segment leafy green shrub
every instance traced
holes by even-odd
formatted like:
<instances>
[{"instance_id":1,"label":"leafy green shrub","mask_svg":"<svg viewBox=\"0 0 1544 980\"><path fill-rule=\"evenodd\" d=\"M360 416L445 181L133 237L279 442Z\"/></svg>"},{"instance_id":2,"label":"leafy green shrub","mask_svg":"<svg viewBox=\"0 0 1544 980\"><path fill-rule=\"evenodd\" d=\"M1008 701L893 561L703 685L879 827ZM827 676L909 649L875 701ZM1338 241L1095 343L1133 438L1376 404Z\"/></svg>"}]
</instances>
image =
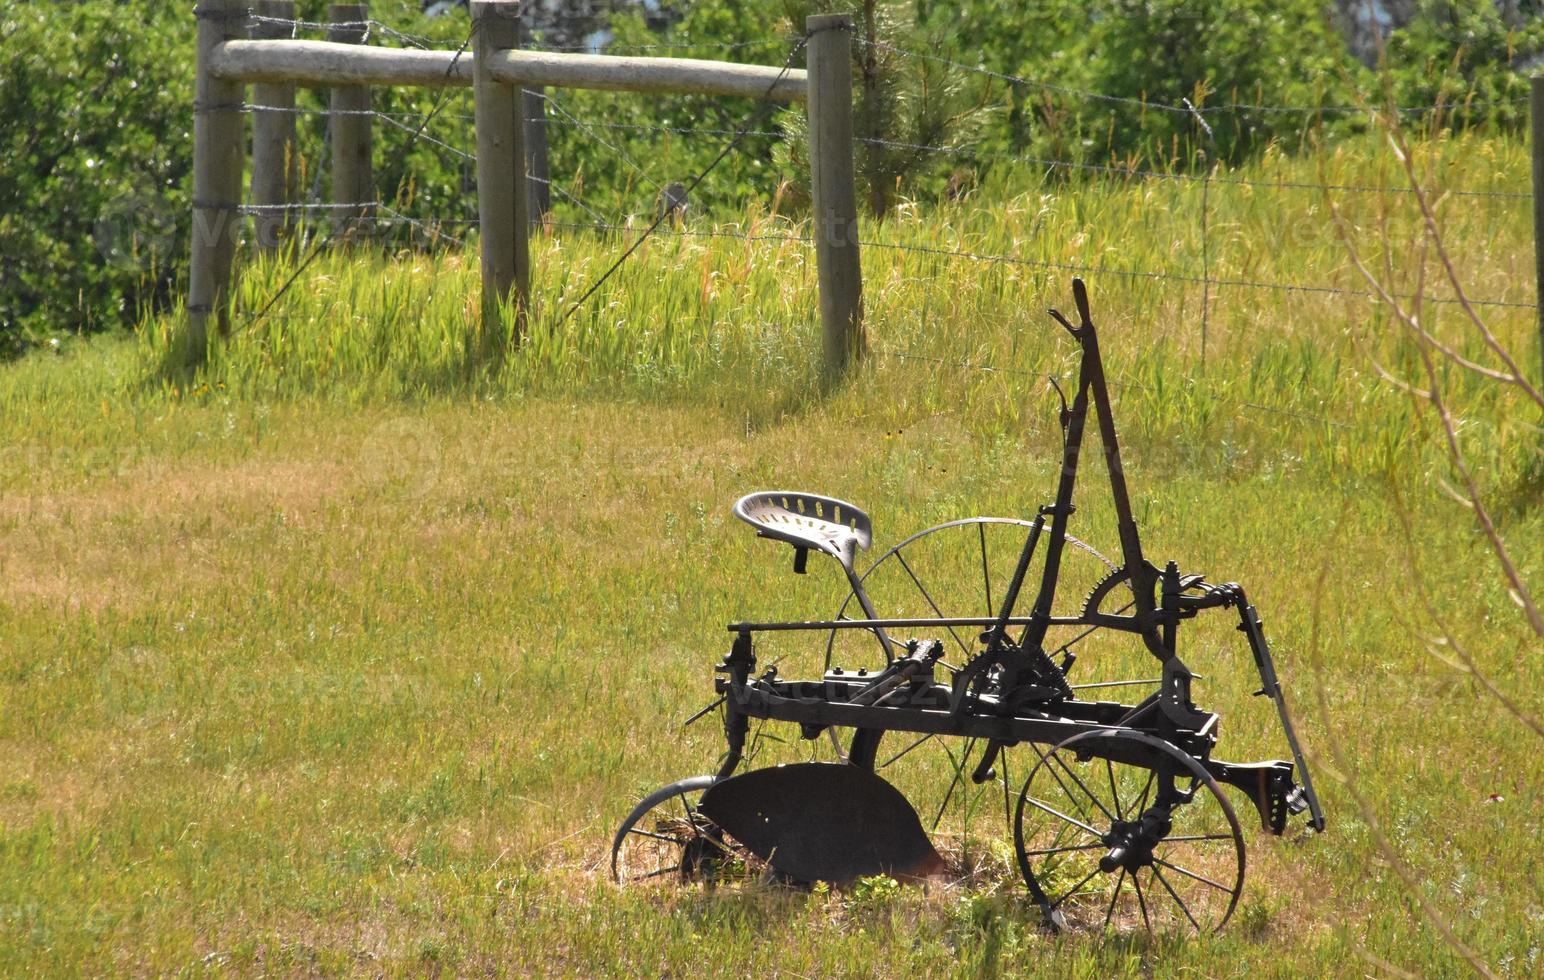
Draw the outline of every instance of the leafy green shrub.
<instances>
[{"instance_id":1,"label":"leafy green shrub","mask_svg":"<svg viewBox=\"0 0 1544 980\"><path fill-rule=\"evenodd\" d=\"M1544 27L1535 8L1531 22L1509 26L1492 0L1424 0L1416 17L1406 26L1390 34L1384 55L1394 98L1400 106L1422 107L1440 104L1452 107L1445 112L1444 124L1462 126L1489 124L1502 128L1518 128L1528 123L1529 80L1524 73L1513 68L1544 54Z\"/></svg>"},{"instance_id":2,"label":"leafy green shrub","mask_svg":"<svg viewBox=\"0 0 1544 980\"><path fill-rule=\"evenodd\" d=\"M1028 80L1011 88L1011 108L982 149L998 152L1028 150L1038 156L1086 162L1145 162L1165 166L1186 163L1195 147L1211 147L1191 115L1158 107L1180 107L1186 99L1203 108L1235 105L1313 106L1346 102L1359 77L1344 42L1334 31L1319 0L1109 0L1091 4L1072 0L1011 7L986 0L966 0L957 4L921 3L924 18L950 38L954 58ZM1233 110L1207 113L1215 138L1215 155L1235 163L1273 141L1295 146L1316 124L1311 113Z\"/></svg>"},{"instance_id":3,"label":"leafy green shrub","mask_svg":"<svg viewBox=\"0 0 1544 980\"><path fill-rule=\"evenodd\" d=\"M46 331L95 329L132 320L141 308L166 304L174 291L188 219L193 67L192 19L180 5L123 5L103 0L65 4L12 3L0 15L0 195L0 352L19 350L26 339Z\"/></svg>"}]
</instances>

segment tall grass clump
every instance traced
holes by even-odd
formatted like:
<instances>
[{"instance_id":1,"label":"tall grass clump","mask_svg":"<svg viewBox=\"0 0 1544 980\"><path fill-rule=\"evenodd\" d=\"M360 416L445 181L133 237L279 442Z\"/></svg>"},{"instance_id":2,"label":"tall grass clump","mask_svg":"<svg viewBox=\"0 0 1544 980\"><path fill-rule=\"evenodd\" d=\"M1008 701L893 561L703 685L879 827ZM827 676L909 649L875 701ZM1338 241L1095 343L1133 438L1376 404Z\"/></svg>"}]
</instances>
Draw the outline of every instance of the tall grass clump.
<instances>
[{"instance_id":1,"label":"tall grass clump","mask_svg":"<svg viewBox=\"0 0 1544 980\"><path fill-rule=\"evenodd\" d=\"M1069 380L1075 364L1043 310L1066 300L1068 279L1079 273L1090 283L1126 431L1190 463L1220 459L1250 469L1316 464L1350 478L1418 465L1419 422L1404 399L1374 382L1366 354L1399 368L1414 354L1365 293L1330 222L1332 204L1362 251L1398 268L1391 246L1417 226L1419 213L1375 143L1336 146L1310 158L1271 152L1210 182L1164 177L1073 179L1061 173L1002 173L955 202L932 206L903 202L889 222L862 228L870 357L862 377L839 392L860 412L903 419L913 412L960 408L981 434L1040 427L1047 416L1046 377ZM615 397L738 407L751 419L793 411L820 394L814 260L806 220L752 203L738 219L693 222L655 235L583 304L577 301L642 229L608 233L546 226L533 237L534 309L525 340L489 364L475 355L479 281L475 248L393 252L368 246L323 255L285 292L294 269L285 261L247 263L234 302L234 332L216 351L202 381L239 393L352 400L596 391ZM1506 196L1450 196L1438 207L1474 297L1525 304L1530 232L1525 212ZM1421 144L1424 169L1449 190L1508 194L1525 168L1522 148L1512 142L1458 136ZM1486 416L1484 388L1458 376L1452 383L1473 387L1474 424L1498 447L1517 437L1510 419ZM1529 309L1493 307L1497 331L1520 345L1531 342ZM164 318L146 331L146 355L163 354L176 323ZM1458 308L1435 304L1434 318Z\"/></svg>"}]
</instances>

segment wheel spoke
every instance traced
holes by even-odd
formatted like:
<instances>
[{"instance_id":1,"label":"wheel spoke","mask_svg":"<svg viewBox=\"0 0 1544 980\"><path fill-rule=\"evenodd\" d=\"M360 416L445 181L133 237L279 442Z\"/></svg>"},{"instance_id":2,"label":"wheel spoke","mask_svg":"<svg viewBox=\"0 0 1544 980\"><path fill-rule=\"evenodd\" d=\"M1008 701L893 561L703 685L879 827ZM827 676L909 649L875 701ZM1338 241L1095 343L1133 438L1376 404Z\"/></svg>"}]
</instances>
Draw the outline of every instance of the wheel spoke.
<instances>
[{"instance_id":1,"label":"wheel spoke","mask_svg":"<svg viewBox=\"0 0 1544 980\"><path fill-rule=\"evenodd\" d=\"M1121 798L1117 789L1113 769L1113 764L1111 760L1107 758L1105 759L1108 778L1113 800L1116 810L1117 819L1124 821L1125 817L1121 802Z\"/></svg>"},{"instance_id":2,"label":"wheel spoke","mask_svg":"<svg viewBox=\"0 0 1544 980\"><path fill-rule=\"evenodd\" d=\"M1205 932L1177 893L1168 882L1158 867L1154 864L1153 873L1155 877L1173 899L1196 930L1199 935Z\"/></svg>"},{"instance_id":3,"label":"wheel spoke","mask_svg":"<svg viewBox=\"0 0 1544 980\"><path fill-rule=\"evenodd\" d=\"M1155 864L1160 865L1182 875L1210 886L1231 895L1234 889L1169 862L1163 860L1154 856Z\"/></svg>"},{"instance_id":4,"label":"wheel spoke","mask_svg":"<svg viewBox=\"0 0 1544 980\"><path fill-rule=\"evenodd\" d=\"M1049 655L1053 657L1066 653L1071 647L1094 633L1102 627L1096 626L1091 626L1061 646ZM1134 606L1134 601L1126 604L1112 615L1122 615ZM1150 683L1148 682L1131 682L1135 683Z\"/></svg>"},{"instance_id":5,"label":"wheel spoke","mask_svg":"<svg viewBox=\"0 0 1544 980\"><path fill-rule=\"evenodd\" d=\"M1161 843L1191 842L1223 841L1234 842L1234 837L1230 834L1205 834L1203 835L1186 835L1165 837Z\"/></svg>"},{"instance_id":6,"label":"wheel spoke","mask_svg":"<svg viewBox=\"0 0 1544 980\"><path fill-rule=\"evenodd\" d=\"M1109 927L1113 914L1114 909L1127 873L1126 868L1123 866L1118 877L1105 915L1103 924L1105 928Z\"/></svg>"},{"instance_id":7,"label":"wheel spoke","mask_svg":"<svg viewBox=\"0 0 1544 980\"><path fill-rule=\"evenodd\" d=\"M1149 770L1147 780L1141 793L1136 807L1133 811L1134 816L1139 816L1146 810L1146 806L1148 795L1152 788L1156 775L1156 770Z\"/></svg>"},{"instance_id":8,"label":"wheel spoke","mask_svg":"<svg viewBox=\"0 0 1544 980\"><path fill-rule=\"evenodd\" d=\"M913 750L929 740L936 737L936 733L929 733L911 743L904 749L894 755L880 766L876 767L876 771L885 769Z\"/></svg>"},{"instance_id":9,"label":"wheel spoke","mask_svg":"<svg viewBox=\"0 0 1544 980\"><path fill-rule=\"evenodd\" d=\"M993 608L993 599L987 554L987 548L985 534L985 522L977 524L980 546L982 574L984 582L987 613L988 618L995 616Z\"/></svg>"},{"instance_id":10,"label":"wheel spoke","mask_svg":"<svg viewBox=\"0 0 1544 980\"><path fill-rule=\"evenodd\" d=\"M626 833L633 834L675 845L683 845L685 842L680 839L661 834L640 829L636 827L630 827Z\"/></svg>"},{"instance_id":11,"label":"wheel spoke","mask_svg":"<svg viewBox=\"0 0 1544 980\"><path fill-rule=\"evenodd\" d=\"M965 766L973 749L976 739L973 737L968 740L954 769L953 776L930 829L932 832L936 830L959 782ZM955 758L945 743L945 750L952 762Z\"/></svg>"},{"instance_id":12,"label":"wheel spoke","mask_svg":"<svg viewBox=\"0 0 1544 980\"><path fill-rule=\"evenodd\" d=\"M1035 775L1042 768L1049 772L1066 797L1068 802L1076 807L1081 815L1088 819L1092 819L1078 797L1067 786L1050 762L1051 757L1056 756L1056 749L1052 749L1047 753L1042 753L1032 741L1030 745L1042 762L1030 775L1029 780L1033 781Z\"/></svg>"},{"instance_id":13,"label":"wheel spoke","mask_svg":"<svg viewBox=\"0 0 1544 980\"><path fill-rule=\"evenodd\" d=\"M1113 822L1116 818L1068 765L1060 753L1053 751L1050 756L1083 792L1094 805L1105 817ZM1068 791L1069 798L1072 794ZM1058 777L1058 783L1062 782ZM1062 784L1065 791L1065 784Z\"/></svg>"},{"instance_id":14,"label":"wheel spoke","mask_svg":"<svg viewBox=\"0 0 1544 980\"><path fill-rule=\"evenodd\" d=\"M1144 928L1151 934L1152 928L1145 899L1140 882L1138 874L1134 872L1131 877L1138 901Z\"/></svg>"},{"instance_id":15,"label":"wheel spoke","mask_svg":"<svg viewBox=\"0 0 1544 980\"><path fill-rule=\"evenodd\" d=\"M1067 852L1083 851L1097 849L1102 849L1107 846L1102 841L1093 843L1061 846L1023 851L1026 856L1047 856Z\"/></svg>"},{"instance_id":16,"label":"wheel spoke","mask_svg":"<svg viewBox=\"0 0 1544 980\"><path fill-rule=\"evenodd\" d=\"M1010 787L1011 779L1009 772L1009 756L1007 747L1000 749L1000 762L1002 769L1002 778L1005 824L1011 823L1012 817L1010 801L1011 795Z\"/></svg>"},{"instance_id":17,"label":"wheel spoke","mask_svg":"<svg viewBox=\"0 0 1544 980\"><path fill-rule=\"evenodd\" d=\"M1102 835L1090 825L1069 816L1032 797L1027 797L1025 801L1037 808L1062 820L1067 824L1082 830L1102 843Z\"/></svg>"},{"instance_id":18,"label":"wheel spoke","mask_svg":"<svg viewBox=\"0 0 1544 980\"><path fill-rule=\"evenodd\" d=\"M1090 880L1100 873L1100 869L1096 866L1093 870L1059 898L1049 905L1053 909L1059 907L1065 900L1078 892Z\"/></svg>"},{"instance_id":19,"label":"wheel spoke","mask_svg":"<svg viewBox=\"0 0 1544 980\"><path fill-rule=\"evenodd\" d=\"M897 552L896 557L918 590L939 619L947 618L913 570L902 553ZM953 626L946 627L960 647L968 660L971 654L971 648L960 636Z\"/></svg>"}]
</instances>

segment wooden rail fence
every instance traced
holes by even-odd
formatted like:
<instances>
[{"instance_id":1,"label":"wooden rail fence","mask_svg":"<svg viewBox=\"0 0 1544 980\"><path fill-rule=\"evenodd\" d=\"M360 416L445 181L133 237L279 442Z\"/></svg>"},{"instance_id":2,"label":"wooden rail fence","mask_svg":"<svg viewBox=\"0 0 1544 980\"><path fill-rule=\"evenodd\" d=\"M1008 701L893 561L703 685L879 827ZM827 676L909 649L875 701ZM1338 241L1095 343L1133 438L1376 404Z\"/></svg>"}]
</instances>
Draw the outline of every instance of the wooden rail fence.
<instances>
[{"instance_id":1,"label":"wooden rail fence","mask_svg":"<svg viewBox=\"0 0 1544 980\"><path fill-rule=\"evenodd\" d=\"M258 207L257 248L271 248L284 235L285 205L296 203L295 132L292 110L298 84L331 89L332 205L364 205L374 199L369 90L378 86L471 87L474 96L482 274L482 350L521 337L531 304L529 239L533 198L528 189L524 88L573 88L646 93L701 94L806 103L809 121L813 214L822 334L821 356L828 371L839 374L862 348L862 295L853 164L850 15L823 15L808 18L807 71L706 60L521 51L517 1L473 2L474 33L471 52L385 49L364 45L365 4L333 4L329 41L276 38L272 22L293 19L292 0L256 0L257 27L248 34L250 0L199 0L194 179L194 227L186 347L190 364L207 358L211 324L226 334L236 246L243 229L242 185L247 165L245 114L247 85L266 109L254 110L250 201ZM369 216L367 209L339 209L336 228L350 228Z\"/></svg>"}]
</instances>

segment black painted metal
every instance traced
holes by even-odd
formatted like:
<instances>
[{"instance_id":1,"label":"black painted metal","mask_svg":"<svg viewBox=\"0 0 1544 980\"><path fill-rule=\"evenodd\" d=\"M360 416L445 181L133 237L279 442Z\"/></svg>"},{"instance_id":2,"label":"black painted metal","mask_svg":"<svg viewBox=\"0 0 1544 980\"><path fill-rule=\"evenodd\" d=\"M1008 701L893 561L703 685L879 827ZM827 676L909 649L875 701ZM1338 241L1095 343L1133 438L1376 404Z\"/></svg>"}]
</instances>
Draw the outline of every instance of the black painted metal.
<instances>
[{"instance_id":1,"label":"black painted metal","mask_svg":"<svg viewBox=\"0 0 1544 980\"><path fill-rule=\"evenodd\" d=\"M1152 770L1162 786L1163 819L1140 830L1113 827L1106 872L1131 872L1133 855L1189 798L1174 787L1176 752L1196 776L1241 791L1256 805L1264 829L1280 835L1290 815L1308 810L1310 828L1324 830L1325 817L1312 785L1257 613L1237 584L1213 585L1170 562L1161 570L1146 559L1133 513L1099 344L1082 281L1073 281L1079 324L1050 311L1081 347L1079 378L1070 406L1062 397L1063 466L1054 501L1038 509L1001 605L980 617L879 618L853 567L853 556L871 535L867 514L834 498L780 492L746 497L737 510L764 535L837 557L867 619L733 624L734 647L717 669L728 751L707 799L721 797L726 830L756 854L783 854L772 865L801 879L843 880L857 867L848 853L876 835L896 835L892 855L916 851L909 826L916 813L877 802L894 792L872 772L878 742L889 732L958 737L986 743L974 774L978 782L988 779L1001 750L1023 743L1076 746L1079 753ZM1236 608L1266 695L1276 704L1292 762L1229 763L1213 759L1220 719L1191 701L1193 675L1178 655L1179 625L1207 609ZM1074 506L1078 467L1090 411L1098 428L1121 548L1121 563L1094 589L1076 616L1052 614ZM1057 664L1043 647L1048 630L1055 625L1135 633L1162 668L1157 691L1137 704L1082 700L1064 676L1072 656ZM817 682L779 679L775 665L757 676L756 633L866 629L882 641L885 665L874 672L830 670ZM795 772L731 777L741 763L751 719L796 723L807 737L827 729L854 729L846 774L781 767ZM909 642L902 658L892 630L983 627L979 650L945 685L933 677L942 649L934 640ZM1033 556L1043 544L1044 564L1030 614L1014 615ZM1119 611L1103 607L1118 588L1130 588L1131 600ZM1039 885L1026 873L1033 896L1044 898ZM800 854L797 872L787 864L793 850ZM1009 627L1023 627L1016 640Z\"/></svg>"},{"instance_id":2,"label":"black painted metal","mask_svg":"<svg viewBox=\"0 0 1544 980\"><path fill-rule=\"evenodd\" d=\"M925 834L916 811L901 793L879 776L855 765L806 763L754 770L716 783L703 794L700 809L712 822L778 872L797 881L848 880L881 874L922 879L943 869L944 863Z\"/></svg>"}]
</instances>

